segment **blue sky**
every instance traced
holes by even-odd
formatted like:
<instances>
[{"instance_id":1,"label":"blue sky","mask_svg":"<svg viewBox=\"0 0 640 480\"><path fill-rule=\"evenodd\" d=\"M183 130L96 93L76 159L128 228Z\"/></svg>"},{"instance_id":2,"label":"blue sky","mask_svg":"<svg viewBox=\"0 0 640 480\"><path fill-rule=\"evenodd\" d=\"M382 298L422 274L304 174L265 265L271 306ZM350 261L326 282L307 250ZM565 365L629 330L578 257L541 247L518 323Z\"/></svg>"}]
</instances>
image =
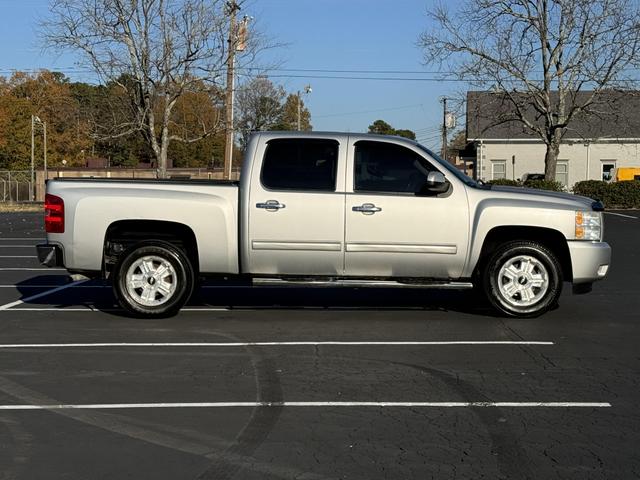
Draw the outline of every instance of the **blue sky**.
<instances>
[{"instance_id":1,"label":"blue sky","mask_svg":"<svg viewBox=\"0 0 640 480\"><path fill-rule=\"evenodd\" d=\"M419 34L428 24L426 10L433 4L433 0L396 0L391 2L379 0L252 0L243 13L253 16L262 30L275 41L286 45L266 53L265 62L278 61L281 69L366 70L381 70L425 72L435 70L422 64L420 51L416 45ZM413 129L428 146L435 147L439 145L437 129L442 119L442 108L438 98L444 95L453 95L464 89L465 84L442 82L354 80L312 78L272 77L273 81L281 84L289 91L301 90L308 82L313 87L312 93L305 99L311 112L314 130L366 131L368 125L380 117L395 127ZM0 0L1 21L0 36L0 75L7 75L9 70L46 68L70 71L77 69L72 55L57 56L43 52L37 36L37 20L48 13L48 0ZM271 72L275 75L373 76L366 74ZM91 80L91 75L84 73L67 73L74 80ZM426 72L419 75L401 74L388 75L395 77L434 77Z\"/></svg>"}]
</instances>

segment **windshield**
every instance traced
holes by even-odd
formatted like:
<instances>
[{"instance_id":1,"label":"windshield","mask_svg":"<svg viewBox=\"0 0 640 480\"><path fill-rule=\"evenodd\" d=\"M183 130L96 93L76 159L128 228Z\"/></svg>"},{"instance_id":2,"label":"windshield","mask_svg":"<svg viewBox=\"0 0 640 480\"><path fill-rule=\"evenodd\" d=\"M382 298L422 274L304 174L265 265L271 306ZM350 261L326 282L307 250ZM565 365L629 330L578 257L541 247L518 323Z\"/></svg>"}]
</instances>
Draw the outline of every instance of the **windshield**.
<instances>
[{"instance_id":1,"label":"windshield","mask_svg":"<svg viewBox=\"0 0 640 480\"><path fill-rule=\"evenodd\" d=\"M436 154L427 148L420 144L416 144L419 148L425 152L435 160L439 163L438 164L453 174L457 178L463 182L467 185L473 187L477 187L480 185L476 181L462 172L457 168L449 162L442 159Z\"/></svg>"}]
</instances>

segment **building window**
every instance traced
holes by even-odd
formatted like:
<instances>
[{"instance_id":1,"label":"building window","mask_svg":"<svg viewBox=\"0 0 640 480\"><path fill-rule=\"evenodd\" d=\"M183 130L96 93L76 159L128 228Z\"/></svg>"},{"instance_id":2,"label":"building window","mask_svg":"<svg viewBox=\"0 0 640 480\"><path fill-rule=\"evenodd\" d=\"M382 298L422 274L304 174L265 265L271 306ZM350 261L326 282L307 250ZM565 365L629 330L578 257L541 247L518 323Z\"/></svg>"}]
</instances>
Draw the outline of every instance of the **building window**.
<instances>
[{"instance_id":1,"label":"building window","mask_svg":"<svg viewBox=\"0 0 640 480\"><path fill-rule=\"evenodd\" d=\"M502 179L506 179L506 160L492 160L492 180Z\"/></svg>"},{"instance_id":2,"label":"building window","mask_svg":"<svg viewBox=\"0 0 640 480\"><path fill-rule=\"evenodd\" d=\"M607 182L613 180L614 171L616 166L616 160L603 160L601 165L602 169L602 180Z\"/></svg>"},{"instance_id":3,"label":"building window","mask_svg":"<svg viewBox=\"0 0 640 480\"><path fill-rule=\"evenodd\" d=\"M556 166L556 181L560 182L563 186L568 187L568 162L560 160Z\"/></svg>"}]
</instances>

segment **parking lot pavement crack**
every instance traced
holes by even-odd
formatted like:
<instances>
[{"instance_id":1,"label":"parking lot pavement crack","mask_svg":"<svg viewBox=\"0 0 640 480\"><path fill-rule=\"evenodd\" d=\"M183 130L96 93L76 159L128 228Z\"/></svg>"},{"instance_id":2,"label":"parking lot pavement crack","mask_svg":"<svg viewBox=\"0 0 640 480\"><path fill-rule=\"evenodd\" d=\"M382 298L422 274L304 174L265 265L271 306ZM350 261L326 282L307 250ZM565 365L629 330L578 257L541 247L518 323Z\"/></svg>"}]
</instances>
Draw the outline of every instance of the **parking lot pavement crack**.
<instances>
[{"instance_id":1,"label":"parking lot pavement crack","mask_svg":"<svg viewBox=\"0 0 640 480\"><path fill-rule=\"evenodd\" d=\"M507 422L500 422L501 418L506 417L500 408L491 409L483 408L472 408L471 410L481 422L491 441L491 451L495 452L496 464L498 471L498 478L528 478L532 476L529 471L530 460ZM483 394L471 384L462 380L447 372L415 364L396 362L392 363L428 373L441 381L460 397L462 401L471 402L489 402L492 401Z\"/></svg>"},{"instance_id":2,"label":"parking lot pavement crack","mask_svg":"<svg viewBox=\"0 0 640 480\"><path fill-rule=\"evenodd\" d=\"M197 476L197 480L231 480L244 468L249 468L250 466L227 461L229 454L236 455L246 458L251 458L254 453L267 438L269 434L277 424L284 407L280 406L275 406L268 408L258 407L254 408L248 421L236 436L231 446L224 451L214 455L213 462ZM244 347L253 367L256 387L256 399L258 403L264 402L283 403L284 400L277 366L272 358L265 355L262 348L248 345ZM224 334L225 338L230 341L244 343L242 339L232 335Z\"/></svg>"}]
</instances>

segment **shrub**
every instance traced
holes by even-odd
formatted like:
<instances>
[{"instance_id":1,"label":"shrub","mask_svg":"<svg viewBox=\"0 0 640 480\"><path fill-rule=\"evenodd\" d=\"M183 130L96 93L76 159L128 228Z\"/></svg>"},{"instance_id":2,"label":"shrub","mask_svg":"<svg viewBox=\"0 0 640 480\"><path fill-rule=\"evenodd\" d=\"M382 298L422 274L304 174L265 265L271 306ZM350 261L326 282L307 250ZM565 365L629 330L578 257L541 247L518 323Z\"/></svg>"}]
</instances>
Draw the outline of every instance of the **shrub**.
<instances>
[{"instance_id":1,"label":"shrub","mask_svg":"<svg viewBox=\"0 0 640 480\"><path fill-rule=\"evenodd\" d=\"M537 189L555 191L560 192L564 191L564 187L562 183L557 181L551 180L529 180L524 182L524 186L528 188L532 188Z\"/></svg>"},{"instance_id":2,"label":"shrub","mask_svg":"<svg viewBox=\"0 0 640 480\"><path fill-rule=\"evenodd\" d=\"M606 207L633 208L640 208L640 181L634 180L622 181L609 184L609 196L606 201L603 201Z\"/></svg>"},{"instance_id":3,"label":"shrub","mask_svg":"<svg viewBox=\"0 0 640 480\"><path fill-rule=\"evenodd\" d=\"M499 179L491 180L484 183L492 185L511 186L522 186L520 182L516 180L506 179L507 178L503 179Z\"/></svg>"},{"instance_id":4,"label":"shrub","mask_svg":"<svg viewBox=\"0 0 640 480\"><path fill-rule=\"evenodd\" d=\"M519 180L501 179L497 179L495 180L487 181L486 184L505 186L510 186L531 188L555 191L563 191L564 189L563 185L559 182L555 181L537 180L529 180L523 183Z\"/></svg>"},{"instance_id":5,"label":"shrub","mask_svg":"<svg viewBox=\"0 0 640 480\"><path fill-rule=\"evenodd\" d=\"M595 180L588 180L575 183L573 189L573 193L587 197L600 200L606 195L606 190L609 185L607 182Z\"/></svg>"},{"instance_id":6,"label":"shrub","mask_svg":"<svg viewBox=\"0 0 640 480\"><path fill-rule=\"evenodd\" d=\"M573 190L575 194L584 196L599 200L604 204L606 208L640 208L640 181L634 180L609 183L602 181L596 181L590 180L576 183Z\"/></svg>"}]
</instances>

